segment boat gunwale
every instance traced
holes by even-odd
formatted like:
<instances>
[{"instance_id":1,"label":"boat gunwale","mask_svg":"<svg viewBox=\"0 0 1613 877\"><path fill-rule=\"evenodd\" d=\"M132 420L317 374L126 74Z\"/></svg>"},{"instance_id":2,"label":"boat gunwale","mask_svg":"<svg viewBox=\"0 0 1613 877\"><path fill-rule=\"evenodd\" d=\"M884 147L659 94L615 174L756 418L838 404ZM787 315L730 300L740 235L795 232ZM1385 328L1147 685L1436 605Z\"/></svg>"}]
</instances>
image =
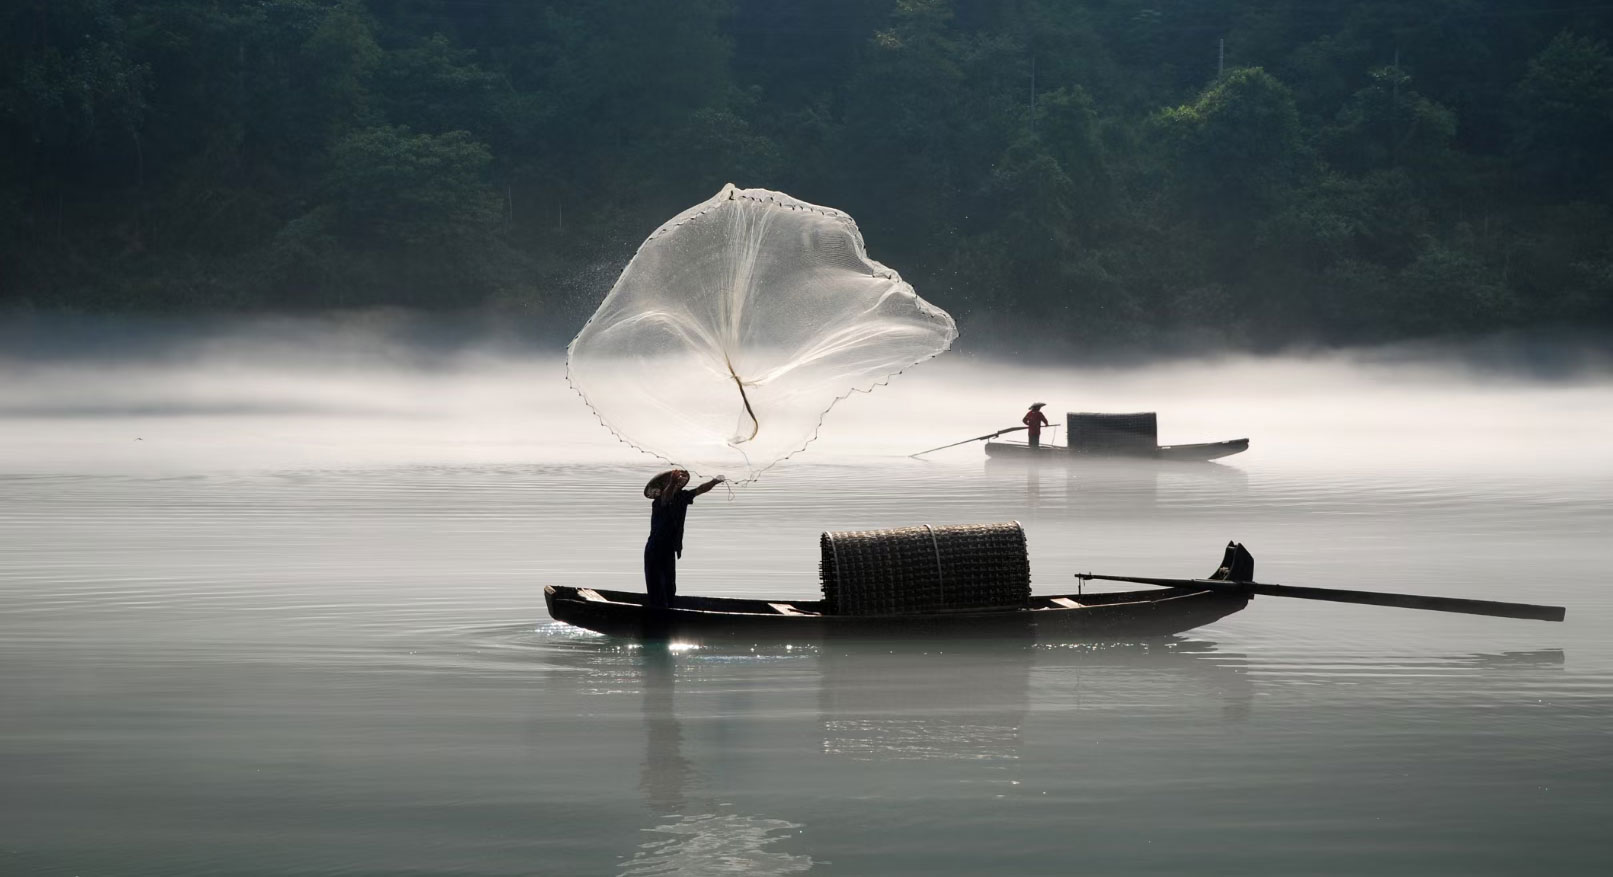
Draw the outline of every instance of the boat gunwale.
<instances>
[{"instance_id":1,"label":"boat gunwale","mask_svg":"<svg viewBox=\"0 0 1613 877\"><path fill-rule=\"evenodd\" d=\"M1253 594L1241 595L1211 588L1163 588L1158 591L1135 591L1064 594L1032 597L1032 601L1049 604L991 609L973 609L951 612L863 615L846 615L814 611L791 614L761 611L755 608L731 609L673 606L668 611L675 615L722 617L771 618L797 621L855 619L866 621L926 618L955 620L968 617L1007 618L1018 614L1079 612L1084 610L1105 609L1164 604L1188 598L1206 596L1234 600L1242 596L1246 603ZM642 593L588 589L603 597L607 594L641 598L636 600L594 600L581 596L578 586L545 585L546 597L579 605L609 606L645 612L649 611ZM783 600L770 601L753 598L692 597L687 599L708 600L739 603L782 603L795 608L814 605L821 606L823 601ZM1159 597L1130 600L1113 600L1069 606L1052 604L1055 599L1069 599L1077 602L1095 597L1144 595L1159 593Z\"/></svg>"},{"instance_id":2,"label":"boat gunwale","mask_svg":"<svg viewBox=\"0 0 1613 877\"><path fill-rule=\"evenodd\" d=\"M987 459L1018 460L1036 460L1044 462L1114 463L1131 462L1162 464L1195 464L1208 463L1246 452L1250 446L1250 438L1239 438L1220 441L1156 446L1152 450L1140 451L1095 452L1074 450L1065 445L1041 444L1033 447L1026 443L1006 441L988 441L983 444Z\"/></svg>"},{"instance_id":3,"label":"boat gunwale","mask_svg":"<svg viewBox=\"0 0 1613 877\"><path fill-rule=\"evenodd\" d=\"M1193 450L1215 448L1237 445L1244 445L1246 450L1251 440L1247 437L1205 442L1158 445L1149 450L1137 452L1123 451L1098 452L1074 450L1067 445L1047 443L1041 443L1034 447L1025 442L1011 441L986 441L985 446L995 448L1007 448L1065 453L1073 456L1094 457L1136 457L1147 458L1152 452Z\"/></svg>"}]
</instances>

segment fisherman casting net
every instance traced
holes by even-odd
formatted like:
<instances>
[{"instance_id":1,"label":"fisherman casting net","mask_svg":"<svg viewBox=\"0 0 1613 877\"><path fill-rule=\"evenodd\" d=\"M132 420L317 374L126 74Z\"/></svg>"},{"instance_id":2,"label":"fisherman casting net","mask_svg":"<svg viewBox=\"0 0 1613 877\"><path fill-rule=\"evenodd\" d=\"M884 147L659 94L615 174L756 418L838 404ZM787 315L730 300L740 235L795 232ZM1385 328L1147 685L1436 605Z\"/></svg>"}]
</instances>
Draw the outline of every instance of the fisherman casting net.
<instances>
[{"instance_id":1,"label":"fisherman casting net","mask_svg":"<svg viewBox=\"0 0 1613 877\"><path fill-rule=\"evenodd\" d=\"M727 186L712 199L682 213L654 232L641 246L603 302L568 349L568 378L606 426L628 443L674 463L705 473L741 475L748 479L811 442L830 407L853 391L869 391L904 369L947 350L957 333L951 316L921 299L895 272L868 257L856 224L845 213L799 201L781 193Z\"/></svg>"}]
</instances>

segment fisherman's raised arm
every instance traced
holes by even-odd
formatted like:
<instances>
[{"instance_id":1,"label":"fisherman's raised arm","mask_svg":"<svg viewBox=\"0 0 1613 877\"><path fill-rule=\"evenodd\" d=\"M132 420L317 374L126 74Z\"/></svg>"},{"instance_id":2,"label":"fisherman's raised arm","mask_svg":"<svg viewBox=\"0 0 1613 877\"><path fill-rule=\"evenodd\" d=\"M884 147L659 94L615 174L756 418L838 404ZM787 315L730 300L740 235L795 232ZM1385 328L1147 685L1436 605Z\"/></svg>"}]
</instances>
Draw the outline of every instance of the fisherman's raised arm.
<instances>
[{"instance_id":1,"label":"fisherman's raised arm","mask_svg":"<svg viewBox=\"0 0 1613 877\"><path fill-rule=\"evenodd\" d=\"M708 492L720 483L726 480L725 476L719 475L704 483L692 489L692 493L697 496Z\"/></svg>"}]
</instances>

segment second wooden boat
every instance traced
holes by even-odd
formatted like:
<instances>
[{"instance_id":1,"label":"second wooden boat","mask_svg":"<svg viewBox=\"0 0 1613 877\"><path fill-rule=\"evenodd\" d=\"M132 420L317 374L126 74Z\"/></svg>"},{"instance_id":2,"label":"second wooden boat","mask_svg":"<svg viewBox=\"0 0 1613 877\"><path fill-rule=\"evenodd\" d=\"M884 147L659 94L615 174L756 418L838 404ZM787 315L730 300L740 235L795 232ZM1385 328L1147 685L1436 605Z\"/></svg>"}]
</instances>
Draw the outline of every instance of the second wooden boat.
<instances>
[{"instance_id":1,"label":"second wooden boat","mask_svg":"<svg viewBox=\"0 0 1613 877\"><path fill-rule=\"evenodd\" d=\"M1158 425L1156 412L1115 413L1071 412L1066 414L1066 445L1048 444L1033 448L1026 444L1010 442L987 442L986 449L987 456L1031 460L1058 460L1105 458L1183 462L1200 462L1217 459L1245 451L1249 446L1249 439L1243 438L1216 442L1169 445L1158 445Z\"/></svg>"},{"instance_id":2,"label":"second wooden boat","mask_svg":"<svg viewBox=\"0 0 1613 877\"><path fill-rule=\"evenodd\" d=\"M1059 462L1099 458L1112 459L1153 460L1175 462L1206 462L1242 452L1249 448L1249 439L1242 438L1217 442L1159 446L1124 450L1108 450L1100 452L1085 451L1062 445L1041 445L1036 447L1014 442L985 442L986 455L993 458L1032 461Z\"/></svg>"}]
</instances>

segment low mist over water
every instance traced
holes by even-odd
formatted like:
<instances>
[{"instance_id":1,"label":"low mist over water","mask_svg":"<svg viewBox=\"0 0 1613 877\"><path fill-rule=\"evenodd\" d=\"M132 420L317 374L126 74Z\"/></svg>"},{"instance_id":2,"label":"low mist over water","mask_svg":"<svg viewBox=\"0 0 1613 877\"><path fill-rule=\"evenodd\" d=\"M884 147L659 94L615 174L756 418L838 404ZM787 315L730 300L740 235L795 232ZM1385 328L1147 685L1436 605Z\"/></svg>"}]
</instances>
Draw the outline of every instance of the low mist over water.
<instances>
[{"instance_id":1,"label":"low mist over water","mask_svg":"<svg viewBox=\"0 0 1613 877\"><path fill-rule=\"evenodd\" d=\"M0 872L23 874L397 873L542 874L1333 873L1600 873L1611 863L1600 833L1613 813L1613 601L1605 581L1613 519L1613 373L1599 354L1509 344L1459 350L1410 348L1079 367L958 350L832 409L818 441L753 484L704 496L691 508L679 593L812 598L821 530L1011 520L1025 524L1036 594L1075 592L1075 571L1178 577L1209 574L1229 538L1250 546L1262 581L1567 605L1562 625L1258 597L1246 611L1171 640L1117 645L906 643L648 651L552 622L540 593L546 583L638 590L648 515L640 488L664 464L614 440L565 382L561 351L506 337L442 337L372 317L360 323L277 321L163 329L38 329L0 351L0 703ZM1161 444L1251 438L1251 450L1213 464L1039 466L988 463L978 443L911 460L914 452L1015 425L1029 402L1045 401L1056 425L1065 411L1158 411Z\"/></svg>"},{"instance_id":2,"label":"low mist over water","mask_svg":"<svg viewBox=\"0 0 1613 877\"><path fill-rule=\"evenodd\" d=\"M509 338L475 339L460 331L432 331L409 319L373 317L352 322L279 320L162 328L145 325L126 335L102 323L98 332L42 332L0 354L0 415L8 452L0 464L7 472L149 472L406 465L584 463L655 467L659 462L612 439L565 381L563 351ZM1158 411L1162 445L1250 436L1253 450L1235 460L1240 467L1297 463L1323 470L1430 468L1580 471L1603 475L1613 454L1599 439L1613 431L1613 357L1594 349L1557 349L1543 341L1496 348L1407 346L1275 357L1219 356L1105 366L1061 367L1044 353L1013 358L962 349L913 369L872 394L854 394L829 411L820 434L795 463L913 465L895 457L1016 424L1030 401L1047 401L1059 442L1063 411ZM980 459L979 446L964 446L929 458L943 465Z\"/></svg>"}]
</instances>

